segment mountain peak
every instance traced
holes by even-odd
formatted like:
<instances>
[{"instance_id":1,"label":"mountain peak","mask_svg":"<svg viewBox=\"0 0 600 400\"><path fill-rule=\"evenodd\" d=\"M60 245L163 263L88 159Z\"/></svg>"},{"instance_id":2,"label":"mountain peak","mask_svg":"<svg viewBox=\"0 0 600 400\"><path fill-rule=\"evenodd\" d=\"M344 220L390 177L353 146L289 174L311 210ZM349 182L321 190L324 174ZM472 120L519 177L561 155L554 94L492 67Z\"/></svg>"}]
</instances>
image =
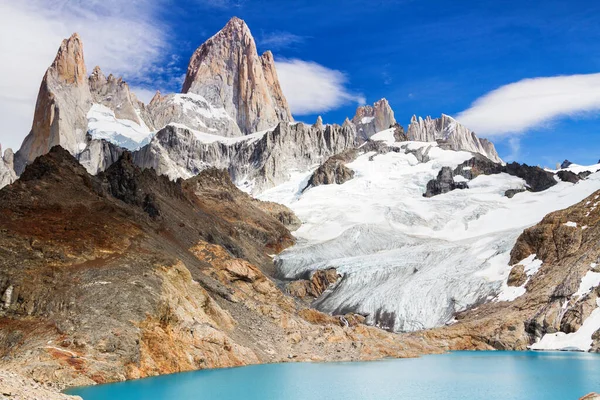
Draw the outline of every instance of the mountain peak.
<instances>
[{"instance_id":1,"label":"mountain peak","mask_svg":"<svg viewBox=\"0 0 600 400\"><path fill-rule=\"evenodd\" d=\"M245 22L245 21L240 18L236 16L233 16L227 23L222 30L222 31L226 30L247 31L249 32L249 28Z\"/></svg>"},{"instance_id":2,"label":"mountain peak","mask_svg":"<svg viewBox=\"0 0 600 400\"><path fill-rule=\"evenodd\" d=\"M234 17L216 34L199 47L191 57L183 87L182 93L200 95L215 108L223 108L232 119L236 121L238 129L230 132L221 132L225 136L238 136L271 128L281 121L291 121L292 117L279 83L272 54L268 51L259 58L255 41L248 27L243 20Z\"/></svg>"},{"instance_id":3,"label":"mountain peak","mask_svg":"<svg viewBox=\"0 0 600 400\"><path fill-rule=\"evenodd\" d=\"M367 105L358 107L352 121L357 127L357 132L361 140L366 140L374 134L383 130L387 129L396 124L394 113L386 99L384 97L372 105Z\"/></svg>"},{"instance_id":4,"label":"mountain peak","mask_svg":"<svg viewBox=\"0 0 600 400\"><path fill-rule=\"evenodd\" d=\"M87 73L84 60L83 43L80 37L77 33L73 33L68 39L64 39L50 68L50 71L54 71L57 79L68 84L85 84L87 77Z\"/></svg>"}]
</instances>

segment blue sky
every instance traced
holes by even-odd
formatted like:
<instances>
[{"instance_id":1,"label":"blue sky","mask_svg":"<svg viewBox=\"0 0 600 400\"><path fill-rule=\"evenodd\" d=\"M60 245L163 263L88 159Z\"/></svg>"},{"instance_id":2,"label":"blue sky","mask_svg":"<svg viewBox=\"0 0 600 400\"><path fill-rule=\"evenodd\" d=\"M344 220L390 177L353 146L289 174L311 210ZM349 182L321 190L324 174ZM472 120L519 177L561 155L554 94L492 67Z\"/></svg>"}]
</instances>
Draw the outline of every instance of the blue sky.
<instances>
[{"instance_id":1,"label":"blue sky","mask_svg":"<svg viewBox=\"0 0 600 400\"><path fill-rule=\"evenodd\" d=\"M77 30L84 40L88 67L98 64L106 71L120 74L145 97L144 90L178 91L190 56L196 47L217 31L234 15L244 19L251 29L261 51L272 50L282 69L293 64L306 71L306 78L334 79L334 86L308 93L286 93L298 119L313 122L320 113L326 122L341 123L345 117L353 115L358 102L371 103L384 96L389 100L400 123L406 127L412 114L439 116L442 112L457 117L481 136L491 138L505 159L550 166L566 158L582 164L596 163L600 157L600 74L600 49L600 1L447 1L437 0L405 1L367 1L363 0L329 1L138 0L134 1L26 0L22 2L0 0L0 23L1 29L21 30L33 48L7 49L39 66L20 84L32 86L19 92L19 83L0 81L3 100L11 101L11 92L21 108L7 117L27 121L14 124L10 137L0 136L3 142L16 147L30 126L33 106L27 105L32 93L36 93L42 75L62 38ZM522 80L567 75L564 79ZM316 100L307 105L302 95ZM0 46L5 55L8 43Z\"/></svg>"}]
</instances>

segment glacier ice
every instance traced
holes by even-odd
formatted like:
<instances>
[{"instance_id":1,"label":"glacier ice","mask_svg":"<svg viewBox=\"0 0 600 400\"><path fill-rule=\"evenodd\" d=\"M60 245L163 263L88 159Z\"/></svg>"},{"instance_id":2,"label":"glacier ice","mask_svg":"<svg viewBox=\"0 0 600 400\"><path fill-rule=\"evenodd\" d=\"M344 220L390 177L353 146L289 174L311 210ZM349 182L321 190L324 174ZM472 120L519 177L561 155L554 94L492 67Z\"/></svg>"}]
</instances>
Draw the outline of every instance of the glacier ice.
<instances>
[{"instance_id":1,"label":"glacier ice","mask_svg":"<svg viewBox=\"0 0 600 400\"><path fill-rule=\"evenodd\" d=\"M503 195L507 189L523 189L526 183L522 179L504 174L478 177L469 182L469 189L452 192L431 198L422 197L427 182L436 176L442 166L453 167L472 157L471 153L441 149L434 143L413 142L393 143L393 133L389 130L376 134L373 138L410 149L428 147L428 162L421 163L410 153L364 154L348 165L355 173L355 178L340 185L323 185L300 192L311 172L295 174L292 180L262 193L260 199L279 202L291 207L304 224L295 233L298 243L275 258L281 278L294 279L314 270L335 267L344 277L315 301L316 307L326 312L337 313L352 311L367 315L367 322L395 331L408 331L439 326L450 322L455 312L471 308L484 301L499 300L511 268L509 264L510 252L522 230L537 223L549 212L572 205L600 188L600 174L595 174L575 185L563 182L543 192L522 192L509 199Z\"/></svg>"}]
</instances>

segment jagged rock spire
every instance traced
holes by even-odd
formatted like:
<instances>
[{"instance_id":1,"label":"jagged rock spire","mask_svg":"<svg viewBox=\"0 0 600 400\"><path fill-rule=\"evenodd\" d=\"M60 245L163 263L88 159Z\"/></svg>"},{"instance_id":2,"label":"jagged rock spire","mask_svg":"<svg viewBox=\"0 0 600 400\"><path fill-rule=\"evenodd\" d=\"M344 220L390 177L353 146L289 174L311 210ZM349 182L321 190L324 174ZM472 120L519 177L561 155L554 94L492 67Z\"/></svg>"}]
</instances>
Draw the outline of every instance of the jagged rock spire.
<instances>
[{"instance_id":1,"label":"jagged rock spire","mask_svg":"<svg viewBox=\"0 0 600 400\"><path fill-rule=\"evenodd\" d=\"M87 73L84 60L83 45L80 37L77 33L73 33L70 38L64 39L50 68L49 72L54 74L57 79L67 84L75 84L80 85L86 83Z\"/></svg>"},{"instance_id":2,"label":"jagged rock spire","mask_svg":"<svg viewBox=\"0 0 600 400\"><path fill-rule=\"evenodd\" d=\"M15 157L15 170L18 175L24 170L26 164L31 162L38 156L47 153L54 145L60 145L73 154L77 153L81 144L85 141L85 136L87 129L87 122L86 115L92 104L84 58L83 44L78 34L74 33L71 37L63 41L53 62L46 72L41 84L37 99L32 128Z\"/></svg>"},{"instance_id":3,"label":"jagged rock spire","mask_svg":"<svg viewBox=\"0 0 600 400\"><path fill-rule=\"evenodd\" d=\"M254 38L244 20L234 17L227 23L223 29L209 39L197 49L191 58L182 90L183 93L201 95L214 107L222 107L237 123L240 132L227 132L227 136L246 134L274 127L279 121L291 121L292 117L278 80L272 55L269 51L259 58Z\"/></svg>"},{"instance_id":4,"label":"jagged rock spire","mask_svg":"<svg viewBox=\"0 0 600 400\"><path fill-rule=\"evenodd\" d=\"M355 115L351 121L357 126L357 134L361 140L366 140L374 134L381 131L389 128L396 124L394 113L388 101L384 98L374 103L373 106L367 105L358 107Z\"/></svg>"}]
</instances>

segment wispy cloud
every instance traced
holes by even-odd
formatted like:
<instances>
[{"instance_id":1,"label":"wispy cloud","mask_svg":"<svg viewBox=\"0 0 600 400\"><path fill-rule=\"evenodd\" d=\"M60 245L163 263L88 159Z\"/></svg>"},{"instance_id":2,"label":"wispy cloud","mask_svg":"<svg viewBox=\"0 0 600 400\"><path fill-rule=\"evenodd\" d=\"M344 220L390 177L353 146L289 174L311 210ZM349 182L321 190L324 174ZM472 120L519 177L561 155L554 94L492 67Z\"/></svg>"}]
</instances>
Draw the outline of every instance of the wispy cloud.
<instances>
[{"instance_id":1,"label":"wispy cloud","mask_svg":"<svg viewBox=\"0 0 600 400\"><path fill-rule=\"evenodd\" d=\"M259 46L265 49L278 50L284 48L292 47L296 46L305 42L306 37L300 36L289 32L278 31L274 32L270 32L268 33L262 32L260 37L258 41Z\"/></svg>"},{"instance_id":2,"label":"wispy cloud","mask_svg":"<svg viewBox=\"0 0 600 400\"><path fill-rule=\"evenodd\" d=\"M497 136L521 134L532 128L539 127L561 117L582 115L586 113L600 110L600 73L592 74L549 77L543 77L523 80L497 88L476 100L470 108L458 114L456 118L471 129L483 136Z\"/></svg>"},{"instance_id":3,"label":"wispy cloud","mask_svg":"<svg viewBox=\"0 0 600 400\"><path fill-rule=\"evenodd\" d=\"M83 41L88 69L99 64L105 72L125 76L127 80L142 81L159 72L162 55L168 56L168 39L165 35L166 30L154 19L155 15L163 1L141 0L126 2L115 0L24 0L18 1L0 0L0 53L7 62L0 63L0 118L3 122L3 128L0 132L0 141L3 145L17 148L30 128L39 84L46 68L50 65L63 38L68 37L74 32L80 33ZM167 75L174 71L162 71Z\"/></svg>"},{"instance_id":4,"label":"wispy cloud","mask_svg":"<svg viewBox=\"0 0 600 400\"><path fill-rule=\"evenodd\" d=\"M276 67L280 82L293 114L298 115L309 115L329 111L350 103L364 104L366 100L363 94L354 93L347 87L348 81L347 77L343 72L325 67L317 63L295 59L276 60Z\"/></svg>"}]
</instances>

